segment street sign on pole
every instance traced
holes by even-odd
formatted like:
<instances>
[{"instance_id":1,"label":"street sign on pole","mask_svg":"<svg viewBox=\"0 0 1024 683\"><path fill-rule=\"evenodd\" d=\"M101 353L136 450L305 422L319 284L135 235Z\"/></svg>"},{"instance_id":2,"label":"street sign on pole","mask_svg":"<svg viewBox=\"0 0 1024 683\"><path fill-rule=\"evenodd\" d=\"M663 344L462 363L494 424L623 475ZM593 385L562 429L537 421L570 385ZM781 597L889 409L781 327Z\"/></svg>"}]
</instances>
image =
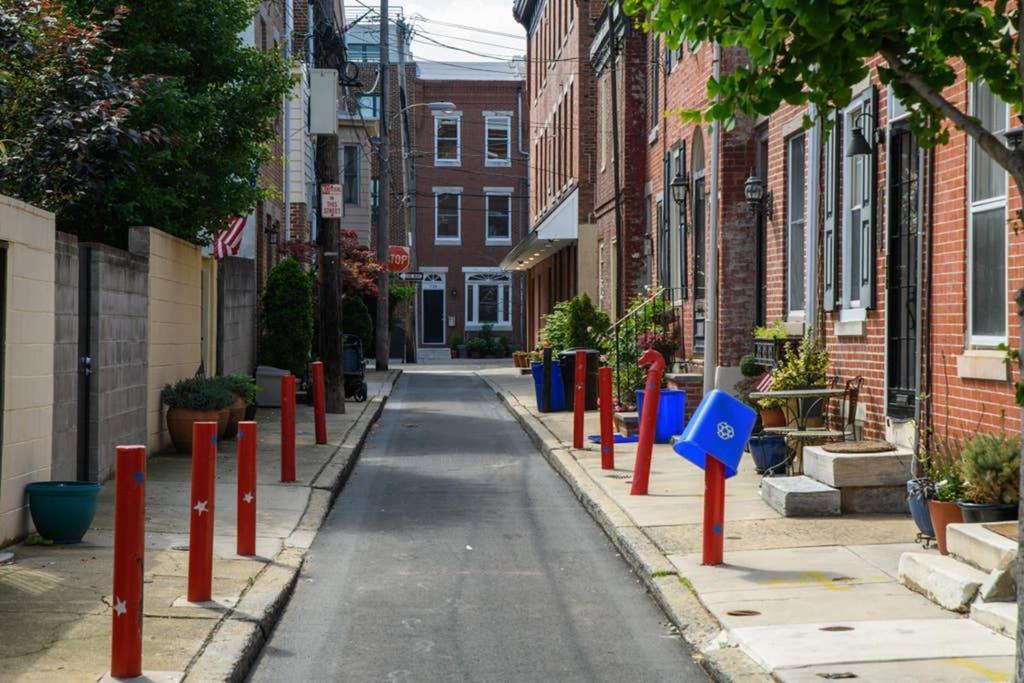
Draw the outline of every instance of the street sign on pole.
<instances>
[{"instance_id":1,"label":"street sign on pole","mask_svg":"<svg viewBox=\"0 0 1024 683\"><path fill-rule=\"evenodd\" d=\"M392 273L400 273L406 270L409 266L411 262L411 256L409 247L393 245L388 248L388 270Z\"/></svg>"},{"instance_id":2,"label":"street sign on pole","mask_svg":"<svg viewBox=\"0 0 1024 683\"><path fill-rule=\"evenodd\" d=\"M403 281L418 282L422 282L425 278L425 274L421 272L403 272L398 275L399 279Z\"/></svg>"},{"instance_id":3,"label":"street sign on pole","mask_svg":"<svg viewBox=\"0 0 1024 683\"><path fill-rule=\"evenodd\" d=\"M342 202L342 186L339 184L333 184L325 183L321 185L321 216L324 218L341 218L343 215Z\"/></svg>"}]
</instances>

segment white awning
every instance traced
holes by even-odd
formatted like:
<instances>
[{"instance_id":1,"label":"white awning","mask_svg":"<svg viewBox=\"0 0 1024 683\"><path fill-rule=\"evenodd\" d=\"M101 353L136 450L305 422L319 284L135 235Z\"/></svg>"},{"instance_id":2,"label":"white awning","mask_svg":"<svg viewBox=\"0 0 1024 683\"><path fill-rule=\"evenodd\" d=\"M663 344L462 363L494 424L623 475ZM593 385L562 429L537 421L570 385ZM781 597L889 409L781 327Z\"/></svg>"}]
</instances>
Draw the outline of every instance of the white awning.
<instances>
[{"instance_id":1,"label":"white awning","mask_svg":"<svg viewBox=\"0 0 1024 683\"><path fill-rule=\"evenodd\" d=\"M569 194L528 234L507 254L500 264L502 269L508 271L522 271L531 268L565 247L576 243L578 236L578 206L579 200L577 187Z\"/></svg>"}]
</instances>

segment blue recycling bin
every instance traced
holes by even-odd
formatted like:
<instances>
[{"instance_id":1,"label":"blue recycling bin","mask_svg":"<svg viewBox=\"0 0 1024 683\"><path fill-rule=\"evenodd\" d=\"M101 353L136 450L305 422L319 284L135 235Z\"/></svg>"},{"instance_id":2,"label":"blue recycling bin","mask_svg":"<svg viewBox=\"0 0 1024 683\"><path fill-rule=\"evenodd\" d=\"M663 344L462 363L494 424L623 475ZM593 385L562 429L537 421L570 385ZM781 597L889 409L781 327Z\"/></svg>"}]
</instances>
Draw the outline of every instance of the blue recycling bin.
<instances>
[{"instance_id":1,"label":"blue recycling bin","mask_svg":"<svg viewBox=\"0 0 1024 683\"><path fill-rule=\"evenodd\" d=\"M669 443L673 437L683 433L685 421L685 406L686 394L685 390L671 389L662 389L660 393L659 408L654 441L658 443ZM645 389L636 390L637 409L638 415L642 415Z\"/></svg>"},{"instance_id":2,"label":"blue recycling bin","mask_svg":"<svg viewBox=\"0 0 1024 683\"><path fill-rule=\"evenodd\" d=\"M557 362L550 363L551 371L550 404L546 412L559 412L565 409L563 390L559 366ZM543 412L543 383L544 363L540 361L534 361L530 364L535 387L537 409Z\"/></svg>"},{"instance_id":3,"label":"blue recycling bin","mask_svg":"<svg viewBox=\"0 0 1024 683\"><path fill-rule=\"evenodd\" d=\"M714 390L705 395L686 427L681 437L672 447L678 454L704 469L707 455L711 455L725 466L727 478L735 475L740 461L756 420L756 414L750 407L723 391Z\"/></svg>"}]
</instances>

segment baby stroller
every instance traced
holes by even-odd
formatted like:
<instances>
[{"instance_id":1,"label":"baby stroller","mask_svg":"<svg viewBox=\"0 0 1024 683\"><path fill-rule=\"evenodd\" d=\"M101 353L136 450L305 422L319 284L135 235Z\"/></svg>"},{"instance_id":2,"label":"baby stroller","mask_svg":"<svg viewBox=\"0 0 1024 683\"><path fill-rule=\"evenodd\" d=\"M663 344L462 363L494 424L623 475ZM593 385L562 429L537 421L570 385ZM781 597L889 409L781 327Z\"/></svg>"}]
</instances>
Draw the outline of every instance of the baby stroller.
<instances>
[{"instance_id":1,"label":"baby stroller","mask_svg":"<svg viewBox=\"0 0 1024 683\"><path fill-rule=\"evenodd\" d=\"M361 340L358 336L346 334L342 336L343 346L343 363L344 389L346 399L351 398L358 402L366 401L368 388L365 379L365 365Z\"/></svg>"}]
</instances>

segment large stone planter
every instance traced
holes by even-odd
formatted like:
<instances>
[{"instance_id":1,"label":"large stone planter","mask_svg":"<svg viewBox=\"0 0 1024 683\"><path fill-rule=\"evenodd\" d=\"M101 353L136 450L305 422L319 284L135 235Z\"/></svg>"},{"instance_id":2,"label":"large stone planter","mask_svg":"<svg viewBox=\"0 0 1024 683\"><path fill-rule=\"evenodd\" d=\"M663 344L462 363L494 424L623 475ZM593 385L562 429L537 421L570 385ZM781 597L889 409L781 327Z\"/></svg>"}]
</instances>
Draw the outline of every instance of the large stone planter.
<instances>
[{"instance_id":1,"label":"large stone planter","mask_svg":"<svg viewBox=\"0 0 1024 683\"><path fill-rule=\"evenodd\" d=\"M192 445L193 423L201 421L218 422L218 428L220 424L221 410L195 410L183 408L168 408L166 416L166 423L169 435L176 451L180 453L191 453ZM224 423L226 427L228 412L225 408L224 415Z\"/></svg>"}]
</instances>

